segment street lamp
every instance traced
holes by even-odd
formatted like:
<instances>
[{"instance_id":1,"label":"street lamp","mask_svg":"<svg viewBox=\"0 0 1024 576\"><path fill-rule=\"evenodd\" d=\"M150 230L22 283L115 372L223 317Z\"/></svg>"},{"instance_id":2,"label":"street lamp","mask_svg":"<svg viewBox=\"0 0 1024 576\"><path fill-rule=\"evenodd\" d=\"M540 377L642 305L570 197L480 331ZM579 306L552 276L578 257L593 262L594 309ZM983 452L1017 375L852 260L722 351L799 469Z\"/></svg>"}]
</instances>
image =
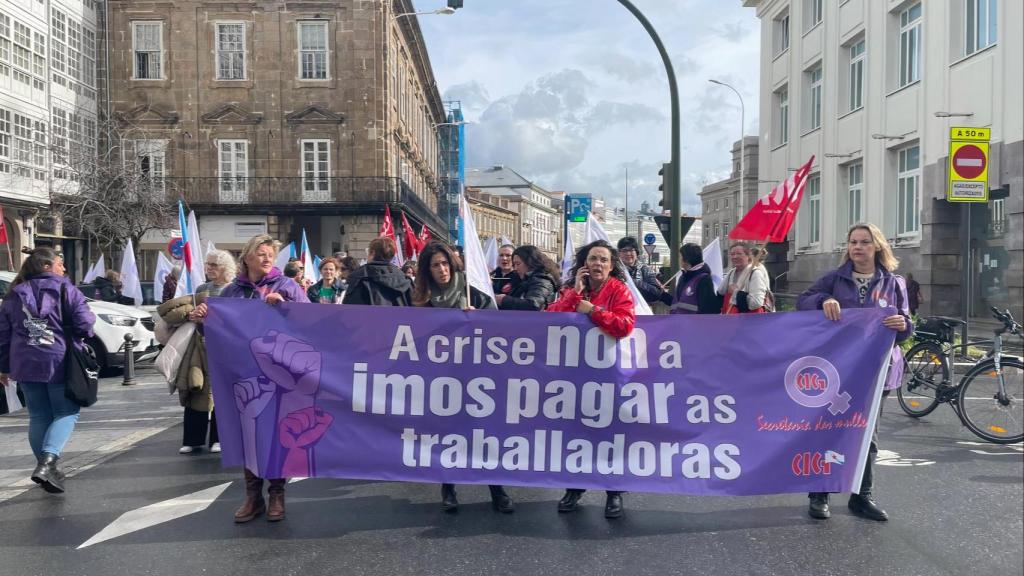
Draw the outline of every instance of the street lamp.
<instances>
[{"instance_id":1,"label":"street lamp","mask_svg":"<svg viewBox=\"0 0 1024 576\"><path fill-rule=\"evenodd\" d=\"M396 14L392 16L392 21L396 20L401 17L409 16L430 15L451 15L456 13L456 9L449 7L444 7L431 11L402 13Z\"/></svg>"},{"instance_id":2,"label":"street lamp","mask_svg":"<svg viewBox=\"0 0 1024 576\"><path fill-rule=\"evenodd\" d=\"M743 97L737 89L728 83L713 79L708 79L709 82L718 85L728 88L736 94L740 102L741 108L741 136L740 141L741 145L740 172L740 191L739 214L741 218L745 213L745 118L745 107Z\"/></svg>"}]
</instances>

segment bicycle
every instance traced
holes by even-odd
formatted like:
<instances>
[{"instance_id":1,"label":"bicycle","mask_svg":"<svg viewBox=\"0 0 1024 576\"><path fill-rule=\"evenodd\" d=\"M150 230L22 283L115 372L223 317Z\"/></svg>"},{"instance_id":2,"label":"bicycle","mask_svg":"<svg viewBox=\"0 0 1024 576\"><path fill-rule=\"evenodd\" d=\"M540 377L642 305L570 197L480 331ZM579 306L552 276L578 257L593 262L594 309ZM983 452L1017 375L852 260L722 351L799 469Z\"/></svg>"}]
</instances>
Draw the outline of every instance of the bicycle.
<instances>
[{"instance_id":1,"label":"bicycle","mask_svg":"<svg viewBox=\"0 0 1024 576\"><path fill-rule=\"evenodd\" d=\"M1003 334L1007 332L1023 337L1021 324L1017 323L1008 310L1001 312L992 306L993 316L1004 324L995 331L995 339L954 344L955 328L965 322L956 318L934 317L921 320L918 338L922 340L905 354L904 377L897 394L901 408L908 415L917 418L930 414L942 403L949 403L965 426L977 436L989 442L1000 444L1011 444L1024 440L1024 363L1019 358L1003 356ZM974 363L957 384L952 383L953 361L958 350L966 351L969 346L993 344L992 350Z\"/></svg>"}]
</instances>

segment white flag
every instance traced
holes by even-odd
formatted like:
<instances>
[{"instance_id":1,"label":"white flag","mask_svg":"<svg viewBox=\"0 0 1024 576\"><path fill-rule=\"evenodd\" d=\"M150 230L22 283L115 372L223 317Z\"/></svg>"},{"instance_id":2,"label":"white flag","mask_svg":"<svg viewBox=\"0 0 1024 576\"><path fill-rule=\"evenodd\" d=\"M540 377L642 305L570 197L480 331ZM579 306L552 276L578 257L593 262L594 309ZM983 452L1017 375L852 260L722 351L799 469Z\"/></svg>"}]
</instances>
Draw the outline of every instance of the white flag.
<instances>
[{"instance_id":1,"label":"white flag","mask_svg":"<svg viewBox=\"0 0 1024 576\"><path fill-rule=\"evenodd\" d=\"M465 257L466 275L469 285L490 296L493 301L495 299L492 284L483 250L480 243L472 213L464 195L460 195L460 213L463 221L465 245L463 247Z\"/></svg>"},{"instance_id":2,"label":"white flag","mask_svg":"<svg viewBox=\"0 0 1024 576\"><path fill-rule=\"evenodd\" d=\"M211 252L216 249L215 245L212 241L207 241L204 251L204 262L205 264L205 259L209 254Z\"/></svg>"},{"instance_id":3,"label":"white flag","mask_svg":"<svg viewBox=\"0 0 1024 576\"><path fill-rule=\"evenodd\" d=\"M104 255L101 253L97 261L87 272L83 279L83 283L89 283L100 277L105 276L106 270L105 271Z\"/></svg>"},{"instance_id":4,"label":"white flag","mask_svg":"<svg viewBox=\"0 0 1024 576\"><path fill-rule=\"evenodd\" d=\"M497 268L498 264L498 250L497 239L492 236L486 242L483 249L484 251L485 259L488 270L493 270Z\"/></svg>"},{"instance_id":5,"label":"white flag","mask_svg":"<svg viewBox=\"0 0 1024 576\"><path fill-rule=\"evenodd\" d=\"M626 283L633 297L635 310L636 315L653 315L653 311L646 302L636 286L634 281L624 264L620 264L623 273L626 278ZM586 232L585 243L589 244L594 241L601 240L611 243L607 234L597 219L590 212L586 225Z\"/></svg>"},{"instance_id":6,"label":"white flag","mask_svg":"<svg viewBox=\"0 0 1024 576\"><path fill-rule=\"evenodd\" d=\"M162 251L157 253L157 261L153 281L154 300L160 301L162 291L162 287L167 277L173 270L173 265Z\"/></svg>"},{"instance_id":7,"label":"white flag","mask_svg":"<svg viewBox=\"0 0 1024 576\"><path fill-rule=\"evenodd\" d=\"M509 238L505 236L501 236L499 242L500 242L499 246L513 245L513 243Z\"/></svg>"},{"instance_id":8,"label":"white flag","mask_svg":"<svg viewBox=\"0 0 1024 576\"><path fill-rule=\"evenodd\" d=\"M143 296L139 274L136 263L132 241L129 239L125 247L120 270L122 286L122 295L126 297L132 298L136 306L141 306L143 302Z\"/></svg>"},{"instance_id":9,"label":"white flag","mask_svg":"<svg viewBox=\"0 0 1024 576\"><path fill-rule=\"evenodd\" d=\"M190 248L192 267L191 274L193 291L206 282L205 269L205 256L199 234L199 228L197 224L195 211L190 211L188 218L188 236L187 240Z\"/></svg>"},{"instance_id":10,"label":"white flag","mask_svg":"<svg viewBox=\"0 0 1024 576\"><path fill-rule=\"evenodd\" d=\"M563 258L561 263L562 277L562 282L568 282L571 278L571 268L573 267L575 260L575 250L573 246L571 233L565 235L566 241Z\"/></svg>"},{"instance_id":11,"label":"white flag","mask_svg":"<svg viewBox=\"0 0 1024 576\"><path fill-rule=\"evenodd\" d=\"M283 273L284 269L290 258L295 257L295 252L294 243L289 243L280 250L275 261L275 267Z\"/></svg>"},{"instance_id":12,"label":"white flag","mask_svg":"<svg viewBox=\"0 0 1024 576\"><path fill-rule=\"evenodd\" d=\"M708 246L703 249L703 259L711 274L712 279L716 292L720 290L724 281L724 276L722 256L719 239L717 236Z\"/></svg>"},{"instance_id":13,"label":"white flag","mask_svg":"<svg viewBox=\"0 0 1024 576\"><path fill-rule=\"evenodd\" d=\"M317 282L319 279L319 274L314 265L313 258L308 242L305 229L302 232L301 247L300 251L303 265L303 279L307 280L313 283Z\"/></svg>"}]
</instances>

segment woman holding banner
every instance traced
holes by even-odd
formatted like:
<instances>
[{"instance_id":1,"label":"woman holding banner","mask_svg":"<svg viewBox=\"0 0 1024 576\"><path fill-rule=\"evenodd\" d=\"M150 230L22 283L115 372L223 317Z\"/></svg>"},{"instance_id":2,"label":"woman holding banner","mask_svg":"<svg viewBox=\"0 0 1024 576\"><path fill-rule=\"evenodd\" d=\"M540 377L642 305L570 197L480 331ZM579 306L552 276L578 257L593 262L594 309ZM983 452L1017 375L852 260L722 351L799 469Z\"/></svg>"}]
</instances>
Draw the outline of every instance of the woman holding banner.
<instances>
[{"instance_id":1,"label":"woman holding banner","mask_svg":"<svg viewBox=\"0 0 1024 576\"><path fill-rule=\"evenodd\" d=\"M761 313L768 311L766 307L769 288L769 277L766 269L754 256L751 246L745 242L735 242L730 245L728 254L732 268L725 274L722 314Z\"/></svg>"},{"instance_id":2,"label":"woman holding banner","mask_svg":"<svg viewBox=\"0 0 1024 576\"><path fill-rule=\"evenodd\" d=\"M419 257L416 273L416 279L412 297L413 305L422 307L445 308L466 310L495 309L496 307L490 296L468 285L461 258L447 246L437 241L431 241L424 248ZM501 485L489 485L493 508L503 513L514 513L514 502ZM442 487L442 509L447 512L457 512L458 502L454 484L444 483Z\"/></svg>"},{"instance_id":3,"label":"woman holding banner","mask_svg":"<svg viewBox=\"0 0 1024 576\"><path fill-rule=\"evenodd\" d=\"M513 273L519 278L508 293L496 295L498 307L502 310L516 310L541 311L554 301L558 288L560 273L558 266L535 246L523 245L514 250L511 257Z\"/></svg>"},{"instance_id":4,"label":"woman holding banner","mask_svg":"<svg viewBox=\"0 0 1024 576\"><path fill-rule=\"evenodd\" d=\"M895 308L895 313L883 318L883 325L897 333L896 342L891 354L891 359L880 411L889 392L901 385L903 357L898 344L913 335L913 325L909 314L907 293L904 279L894 273L899 263L885 237L878 227L869 223L857 223L848 230L847 249L838 268L827 273L798 298L797 310L822 310L828 321L840 321L842 308ZM873 465L878 449L878 420L872 434L868 456L859 493L851 495L847 506L857 515L877 521L886 521L889 515L872 500L873 480ZM810 493L809 516L818 519L829 519L828 493Z\"/></svg>"},{"instance_id":5,"label":"woman holding banner","mask_svg":"<svg viewBox=\"0 0 1024 576\"><path fill-rule=\"evenodd\" d=\"M275 305L285 301L309 303L306 293L299 285L283 275L274 265L279 244L270 235L259 235L250 239L242 251L240 258L239 274L221 293L221 297L258 299L270 305ZM269 480L269 504L265 504L262 493L264 479L245 468L246 495L244 502L234 514L235 523L246 523L266 511L268 522L282 521L285 515L284 489L287 479L277 478Z\"/></svg>"},{"instance_id":6,"label":"woman holding banner","mask_svg":"<svg viewBox=\"0 0 1024 576\"><path fill-rule=\"evenodd\" d=\"M597 327L614 338L627 337L633 330L636 318L634 301L627 284L617 250L604 240L598 240L580 248L575 257L575 262L570 274L572 280L564 285L557 300L546 309L550 312L574 312L586 314ZM606 491L605 518L617 518L623 515L622 491ZM585 490L568 488L558 504L558 512L572 512L578 509L580 500Z\"/></svg>"}]
</instances>

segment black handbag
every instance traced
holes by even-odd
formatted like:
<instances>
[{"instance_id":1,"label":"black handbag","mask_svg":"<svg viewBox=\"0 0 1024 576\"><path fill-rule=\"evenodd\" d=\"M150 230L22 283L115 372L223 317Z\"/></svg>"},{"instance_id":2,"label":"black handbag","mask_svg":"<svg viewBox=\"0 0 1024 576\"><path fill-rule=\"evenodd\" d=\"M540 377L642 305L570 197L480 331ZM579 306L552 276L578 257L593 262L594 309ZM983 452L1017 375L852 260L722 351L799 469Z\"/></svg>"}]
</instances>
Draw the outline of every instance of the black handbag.
<instances>
[{"instance_id":1,"label":"black handbag","mask_svg":"<svg viewBox=\"0 0 1024 576\"><path fill-rule=\"evenodd\" d=\"M96 403L98 398L99 368L95 359L88 353L77 348L74 344L73 330L70 321L71 314L68 308L64 283L60 291L61 313L61 323L66 346L65 359L65 397L81 407L88 407Z\"/></svg>"}]
</instances>

